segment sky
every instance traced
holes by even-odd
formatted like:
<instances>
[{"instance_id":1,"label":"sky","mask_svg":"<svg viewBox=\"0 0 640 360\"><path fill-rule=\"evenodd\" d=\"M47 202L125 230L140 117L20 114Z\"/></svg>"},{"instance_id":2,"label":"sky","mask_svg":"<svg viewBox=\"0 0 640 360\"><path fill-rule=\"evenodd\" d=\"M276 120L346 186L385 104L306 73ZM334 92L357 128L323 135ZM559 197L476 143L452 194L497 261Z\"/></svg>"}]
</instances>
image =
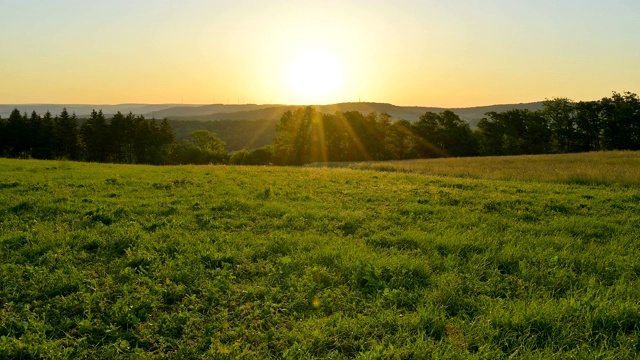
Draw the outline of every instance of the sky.
<instances>
[{"instance_id":1,"label":"sky","mask_svg":"<svg viewBox=\"0 0 640 360\"><path fill-rule=\"evenodd\" d=\"M369 0L313 1L297 0L106 0L0 0L0 104L52 103L63 104L176 103L195 104L226 103L322 104L365 101L421 106L461 107L538 101L562 96L575 100L596 100L615 92L640 92L640 1L636 0Z\"/></svg>"}]
</instances>

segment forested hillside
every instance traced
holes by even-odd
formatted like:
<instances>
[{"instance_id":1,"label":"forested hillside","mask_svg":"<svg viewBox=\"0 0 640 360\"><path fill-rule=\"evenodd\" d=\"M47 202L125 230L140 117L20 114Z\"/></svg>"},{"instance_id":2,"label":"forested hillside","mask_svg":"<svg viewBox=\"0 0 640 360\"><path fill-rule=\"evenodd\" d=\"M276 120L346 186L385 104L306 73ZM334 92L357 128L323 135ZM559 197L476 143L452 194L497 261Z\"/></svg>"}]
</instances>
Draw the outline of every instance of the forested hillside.
<instances>
[{"instance_id":1,"label":"forested hillside","mask_svg":"<svg viewBox=\"0 0 640 360\"><path fill-rule=\"evenodd\" d=\"M412 123L406 120L392 121L388 115L372 113L366 116L358 112L338 112L332 115L321 114L310 107L284 113L278 126L279 137L274 142L274 163L285 164L303 164L312 162L386 160L421 158L562 153L608 150L640 150L640 99L633 93L615 94L599 101L575 102L561 98L545 101L542 110L535 111L516 109L503 112L489 112L478 124L478 129L474 131L456 114L449 110L439 113L427 112L416 122Z\"/></svg>"},{"instance_id":2,"label":"forested hillside","mask_svg":"<svg viewBox=\"0 0 640 360\"><path fill-rule=\"evenodd\" d=\"M212 121L190 120L177 120L169 119L168 121L174 131L177 142L187 139L192 132L198 130L206 130L211 132L217 134L220 139L225 142L227 151L235 151L245 149L254 149L269 145L273 143L273 139L277 137L276 125L280 120L222 120Z\"/></svg>"},{"instance_id":3,"label":"forested hillside","mask_svg":"<svg viewBox=\"0 0 640 360\"><path fill-rule=\"evenodd\" d=\"M561 98L544 101L540 110L518 109L487 112L474 129L451 109L440 112L427 111L414 122L403 119L397 120L385 112L337 111L325 114L314 107L297 107L280 114L279 120L264 121L175 121L148 119L141 115L117 113L108 119L101 111L93 111L90 117L81 121L65 109L54 117L48 112L42 117L34 111L29 116L15 108L6 120L0 118L0 154L7 157L44 159L61 158L101 162L164 164L189 164L208 163L301 165L314 162L396 160L422 158L564 153L604 150L640 150L640 98L634 93L613 94L598 101L575 102Z\"/></svg>"},{"instance_id":4,"label":"forested hillside","mask_svg":"<svg viewBox=\"0 0 640 360\"><path fill-rule=\"evenodd\" d=\"M324 114L333 114L337 112L359 112L364 114L377 113L385 113L395 120L403 119L412 122L417 121L426 112L440 112L451 110L457 114L474 128L479 120L488 112L502 112L515 109L535 111L542 109L543 102L496 105L461 108L429 107L417 106L401 106L385 103L359 102L351 102L326 105L317 105L311 106L317 111ZM179 107L171 108L149 114L157 118L167 117L171 120L211 121L220 120L270 120L275 121L279 120L282 114L287 111L294 111L308 106L292 105L272 105L268 106L250 105L208 105L208 106L185 108Z\"/></svg>"}]
</instances>

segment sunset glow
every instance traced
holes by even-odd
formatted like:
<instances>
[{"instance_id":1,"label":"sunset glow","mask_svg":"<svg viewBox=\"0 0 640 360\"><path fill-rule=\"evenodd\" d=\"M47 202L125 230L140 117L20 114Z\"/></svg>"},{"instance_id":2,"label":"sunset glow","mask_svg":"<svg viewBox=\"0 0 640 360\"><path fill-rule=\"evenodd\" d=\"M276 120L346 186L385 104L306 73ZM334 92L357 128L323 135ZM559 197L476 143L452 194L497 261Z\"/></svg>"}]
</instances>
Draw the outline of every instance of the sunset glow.
<instances>
[{"instance_id":1,"label":"sunset glow","mask_svg":"<svg viewBox=\"0 0 640 360\"><path fill-rule=\"evenodd\" d=\"M182 3L162 1L11 1L0 1L0 45L2 49L0 103L267 103L294 104L369 101L408 105L459 107L537 101L558 96L581 100L597 99L613 91L639 91L640 43L634 38L640 31L640 2L595 0L582 2L488 0L420 1L324 1L319 3L292 1L189 1Z\"/></svg>"}]
</instances>

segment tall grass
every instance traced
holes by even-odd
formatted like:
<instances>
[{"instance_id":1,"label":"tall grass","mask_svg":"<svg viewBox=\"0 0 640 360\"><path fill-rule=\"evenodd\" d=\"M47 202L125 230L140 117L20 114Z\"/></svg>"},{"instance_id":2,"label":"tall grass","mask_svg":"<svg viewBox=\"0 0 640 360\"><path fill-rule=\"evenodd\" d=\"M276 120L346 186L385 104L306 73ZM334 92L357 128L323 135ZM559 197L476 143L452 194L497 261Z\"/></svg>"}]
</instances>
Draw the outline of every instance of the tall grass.
<instances>
[{"instance_id":1,"label":"tall grass","mask_svg":"<svg viewBox=\"0 0 640 360\"><path fill-rule=\"evenodd\" d=\"M383 171L395 171L410 172L431 175L500 180L539 181L573 184L604 185L611 185L627 187L640 187L640 152L626 151L610 151L608 152L594 152L575 154L536 155L492 157L454 158L426 159L398 161L372 162L341 164L335 163L331 166L342 166L357 169L369 169Z\"/></svg>"}]
</instances>

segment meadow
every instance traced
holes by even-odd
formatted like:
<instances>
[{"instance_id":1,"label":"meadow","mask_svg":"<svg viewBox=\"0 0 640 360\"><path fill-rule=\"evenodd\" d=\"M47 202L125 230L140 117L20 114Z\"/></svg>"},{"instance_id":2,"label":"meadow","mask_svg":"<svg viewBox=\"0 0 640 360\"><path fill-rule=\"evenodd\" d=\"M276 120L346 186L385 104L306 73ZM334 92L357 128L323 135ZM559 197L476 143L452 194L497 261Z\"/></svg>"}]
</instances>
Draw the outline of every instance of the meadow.
<instances>
[{"instance_id":1,"label":"meadow","mask_svg":"<svg viewBox=\"0 0 640 360\"><path fill-rule=\"evenodd\" d=\"M592 185L609 185L627 187L640 187L640 152L634 151L587 152L589 153L529 155L493 157L472 157L421 159L397 161L311 164L310 167L343 167L384 171L417 173L427 175L447 176L467 178L545 182Z\"/></svg>"},{"instance_id":2,"label":"meadow","mask_svg":"<svg viewBox=\"0 0 640 360\"><path fill-rule=\"evenodd\" d=\"M514 158L450 159L351 165L358 168L308 168L216 166L153 166L0 159L0 358L214 358L355 358L368 359L447 358L497 359L518 358L635 358L640 351L640 190L638 181L639 153L591 153L592 164L579 173L571 170L571 157L525 157L539 163L536 177L502 164L502 175L493 175L485 167ZM577 176L548 178L557 168ZM591 167L604 169L583 181ZM441 170L425 170L425 164L438 164Z\"/></svg>"}]
</instances>

